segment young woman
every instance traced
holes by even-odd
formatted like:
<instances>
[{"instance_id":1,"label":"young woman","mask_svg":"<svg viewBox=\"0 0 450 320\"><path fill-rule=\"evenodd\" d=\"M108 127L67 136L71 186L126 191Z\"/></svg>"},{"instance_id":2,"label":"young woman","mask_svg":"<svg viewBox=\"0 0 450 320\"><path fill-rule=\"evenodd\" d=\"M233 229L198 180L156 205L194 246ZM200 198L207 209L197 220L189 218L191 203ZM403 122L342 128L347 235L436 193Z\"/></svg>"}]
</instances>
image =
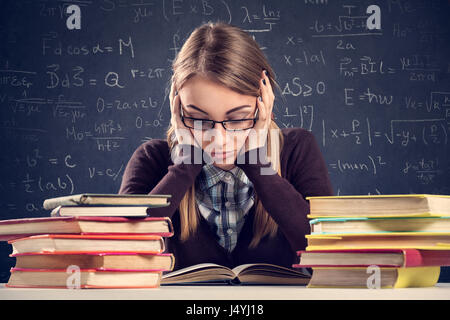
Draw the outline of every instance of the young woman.
<instances>
[{"instance_id":1,"label":"young woman","mask_svg":"<svg viewBox=\"0 0 450 320\"><path fill-rule=\"evenodd\" d=\"M144 143L134 152L125 170L119 193L148 194L172 194L169 206L152 210L152 216L170 216L174 226L175 236L166 239L167 251L175 255L175 270L199 263L211 262L232 267L246 263L271 263L288 267L297 262L296 251L304 249L307 243L305 237L310 231L307 215L309 210L307 196L332 195L332 189L325 163L314 137L309 131L299 128L279 129L272 116L274 99L273 86L281 91L275 80L275 75L258 45L248 34L239 28L222 22L210 22L196 28L186 41L173 62L173 74L170 85L171 122L167 132L167 139L153 139Z\"/></svg>"}]
</instances>

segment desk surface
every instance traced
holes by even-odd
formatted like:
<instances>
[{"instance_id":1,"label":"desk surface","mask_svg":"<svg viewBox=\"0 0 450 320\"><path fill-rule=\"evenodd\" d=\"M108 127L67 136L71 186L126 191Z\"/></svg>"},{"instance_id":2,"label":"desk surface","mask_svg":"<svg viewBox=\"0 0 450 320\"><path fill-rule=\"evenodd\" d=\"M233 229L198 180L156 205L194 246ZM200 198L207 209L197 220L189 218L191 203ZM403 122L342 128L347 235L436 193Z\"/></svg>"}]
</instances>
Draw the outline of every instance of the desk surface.
<instances>
[{"instance_id":1,"label":"desk surface","mask_svg":"<svg viewBox=\"0 0 450 320\"><path fill-rule=\"evenodd\" d=\"M12 300L16 299L25 300L88 300L92 299L101 300L187 300L429 300L450 300L450 283L439 283L435 286L426 288L383 289L349 289L307 288L303 286L231 286L227 285L219 286L164 286L153 289L81 289L77 290L61 289L7 288L4 284L0 284L0 300Z\"/></svg>"}]
</instances>

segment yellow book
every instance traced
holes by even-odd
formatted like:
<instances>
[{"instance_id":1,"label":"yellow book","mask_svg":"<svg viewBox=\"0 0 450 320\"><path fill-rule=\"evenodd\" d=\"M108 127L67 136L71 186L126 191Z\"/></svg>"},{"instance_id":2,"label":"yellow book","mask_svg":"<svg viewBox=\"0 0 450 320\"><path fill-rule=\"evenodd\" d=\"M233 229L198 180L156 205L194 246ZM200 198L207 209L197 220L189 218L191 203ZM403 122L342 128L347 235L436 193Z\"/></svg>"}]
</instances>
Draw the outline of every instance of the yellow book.
<instances>
[{"instance_id":1,"label":"yellow book","mask_svg":"<svg viewBox=\"0 0 450 320\"><path fill-rule=\"evenodd\" d=\"M382 267L378 268L374 267L370 268L352 267L313 267L313 275L307 287L310 288L396 288L419 287L430 287L435 285L439 279L440 271L439 265L434 267L416 267L398 268Z\"/></svg>"},{"instance_id":2,"label":"yellow book","mask_svg":"<svg viewBox=\"0 0 450 320\"><path fill-rule=\"evenodd\" d=\"M317 250L354 249L377 249L398 248L409 249L407 248L433 250L450 250L450 232L391 232L387 233L353 233L331 234L311 234L305 236L308 242L307 251Z\"/></svg>"},{"instance_id":3,"label":"yellow book","mask_svg":"<svg viewBox=\"0 0 450 320\"><path fill-rule=\"evenodd\" d=\"M404 194L402 195L361 195L339 196L328 196L306 197L310 204L310 211L309 218L338 217L403 217L450 216L450 195L414 194Z\"/></svg>"}]
</instances>

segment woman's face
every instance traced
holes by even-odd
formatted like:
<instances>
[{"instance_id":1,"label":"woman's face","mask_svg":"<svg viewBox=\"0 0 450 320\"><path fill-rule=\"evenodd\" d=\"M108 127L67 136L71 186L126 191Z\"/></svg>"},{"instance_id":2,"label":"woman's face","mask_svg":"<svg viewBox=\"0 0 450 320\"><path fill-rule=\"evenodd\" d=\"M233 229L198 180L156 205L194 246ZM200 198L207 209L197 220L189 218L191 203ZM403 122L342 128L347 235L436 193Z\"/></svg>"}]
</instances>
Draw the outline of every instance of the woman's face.
<instances>
[{"instance_id":1,"label":"woman's face","mask_svg":"<svg viewBox=\"0 0 450 320\"><path fill-rule=\"evenodd\" d=\"M187 81L179 91L181 107L183 111L184 116L189 117L219 121L228 120L234 120L254 118L257 106L257 97L248 95L242 95L231 90L202 76L196 75ZM234 167L234 163L239 151L245 142L250 130L246 130L234 132L226 131L221 124L216 123L213 129L203 131L195 129L189 129L197 142L201 145L203 150L210 155L214 162L214 165L225 170L229 170Z\"/></svg>"}]
</instances>

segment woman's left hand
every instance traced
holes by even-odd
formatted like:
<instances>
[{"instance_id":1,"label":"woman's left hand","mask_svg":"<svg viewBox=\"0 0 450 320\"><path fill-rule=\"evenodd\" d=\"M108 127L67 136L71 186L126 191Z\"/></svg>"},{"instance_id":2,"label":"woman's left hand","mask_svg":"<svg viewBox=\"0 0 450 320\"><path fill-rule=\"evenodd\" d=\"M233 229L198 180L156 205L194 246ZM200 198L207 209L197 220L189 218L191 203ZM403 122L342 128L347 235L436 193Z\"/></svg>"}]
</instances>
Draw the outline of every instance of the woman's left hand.
<instances>
[{"instance_id":1,"label":"woman's left hand","mask_svg":"<svg viewBox=\"0 0 450 320\"><path fill-rule=\"evenodd\" d=\"M265 73L265 69L262 72L262 77L260 80L260 95L257 99L258 116L258 120L256 121L255 125L251 130L244 145L244 152L253 149L257 148L262 147L266 144L267 136L270 125L273 118L272 115L273 106L275 97L268 77Z\"/></svg>"}]
</instances>

